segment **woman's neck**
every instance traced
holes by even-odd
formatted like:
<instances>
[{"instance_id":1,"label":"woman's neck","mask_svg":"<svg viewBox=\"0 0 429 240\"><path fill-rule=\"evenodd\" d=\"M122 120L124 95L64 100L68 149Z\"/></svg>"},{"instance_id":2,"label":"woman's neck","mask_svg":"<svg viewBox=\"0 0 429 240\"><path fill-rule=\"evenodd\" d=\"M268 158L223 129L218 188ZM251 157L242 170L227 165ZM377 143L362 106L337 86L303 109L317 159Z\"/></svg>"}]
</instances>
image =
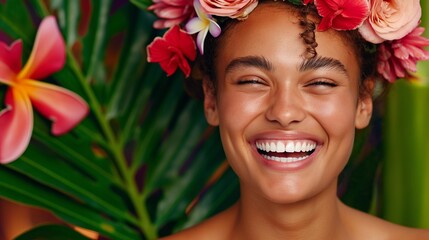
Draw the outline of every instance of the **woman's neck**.
<instances>
[{"instance_id":1,"label":"woman's neck","mask_svg":"<svg viewBox=\"0 0 429 240\"><path fill-rule=\"evenodd\" d=\"M343 208L342 204L338 199L336 193L336 183L333 183L328 189L318 195L306 200L291 204L281 204L273 203L263 198L257 197L251 192L242 187L242 193L240 201L234 206L236 214L236 224L230 233L233 235L232 239L244 239L248 240L255 239L319 239L348 239L341 212Z\"/></svg>"}]
</instances>

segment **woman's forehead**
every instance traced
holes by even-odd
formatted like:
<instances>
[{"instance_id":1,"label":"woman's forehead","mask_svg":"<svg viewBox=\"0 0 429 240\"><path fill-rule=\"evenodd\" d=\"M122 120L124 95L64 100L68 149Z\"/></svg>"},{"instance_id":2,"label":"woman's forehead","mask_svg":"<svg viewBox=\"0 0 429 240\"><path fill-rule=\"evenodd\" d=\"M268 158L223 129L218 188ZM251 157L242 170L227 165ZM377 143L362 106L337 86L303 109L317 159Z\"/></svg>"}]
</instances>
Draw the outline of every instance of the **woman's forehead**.
<instances>
[{"instance_id":1,"label":"woman's forehead","mask_svg":"<svg viewBox=\"0 0 429 240\"><path fill-rule=\"evenodd\" d=\"M245 20L237 23L225 32L219 49L217 62L218 70L223 71L228 64L234 59L249 56L261 56L273 63L292 65L296 67L301 65L305 60L306 45L301 35L305 31L300 25L299 14L291 7L284 7L280 8L271 4L264 4L257 7L251 15ZM350 73L359 76L356 69L349 69L358 63L351 44L347 45L344 40L337 31L316 32L317 51L318 55L327 58L335 59L341 62Z\"/></svg>"}]
</instances>

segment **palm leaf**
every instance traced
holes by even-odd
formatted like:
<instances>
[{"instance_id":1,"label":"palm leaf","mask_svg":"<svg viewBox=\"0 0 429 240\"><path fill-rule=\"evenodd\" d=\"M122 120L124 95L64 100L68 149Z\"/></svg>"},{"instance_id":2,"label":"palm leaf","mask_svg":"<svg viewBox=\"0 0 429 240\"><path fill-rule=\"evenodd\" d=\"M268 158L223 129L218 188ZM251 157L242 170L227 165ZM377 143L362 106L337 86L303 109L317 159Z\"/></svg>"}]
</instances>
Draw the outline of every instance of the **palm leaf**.
<instances>
[{"instance_id":1,"label":"palm leaf","mask_svg":"<svg viewBox=\"0 0 429 240\"><path fill-rule=\"evenodd\" d=\"M96 231L105 236L115 239L157 238L158 233L167 234L178 227L163 231L170 222L184 222L186 209L207 185L210 177L223 162L224 158L217 134L210 130L205 122L201 104L189 98L183 90L183 75L178 75L168 80L158 66L146 63L144 48L157 32L153 32L151 25L153 17L130 4L115 5L110 1L91 1L92 12L80 12L82 2L52 1L47 6L41 1L33 0L26 4L15 2L1 8L3 12L18 8L24 20L15 21L15 14L2 15L0 22L1 30L12 39L19 38L25 39L26 53L30 49L37 25L31 22L30 9L34 9L39 19L49 14L48 9L54 9L58 14L59 23L68 45L67 62L63 70L45 80L65 87L77 93L87 100L91 109L90 115L70 133L59 138L49 134L50 122L36 114L32 140L25 154L18 160L6 166L1 166L0 173L3 181L0 185L0 196L13 200L47 209L68 223ZM85 35L79 35L79 18L85 15L90 16L89 28ZM220 206L229 198L224 198L213 206ZM27 28L20 28L24 22ZM201 215L203 219L209 215Z\"/></svg>"},{"instance_id":2,"label":"palm leaf","mask_svg":"<svg viewBox=\"0 0 429 240\"><path fill-rule=\"evenodd\" d=\"M89 240L89 239L82 235L65 226L59 225L44 225L31 230L15 238L15 240L25 240L38 239L51 240L55 240L59 237L64 240Z\"/></svg>"}]
</instances>

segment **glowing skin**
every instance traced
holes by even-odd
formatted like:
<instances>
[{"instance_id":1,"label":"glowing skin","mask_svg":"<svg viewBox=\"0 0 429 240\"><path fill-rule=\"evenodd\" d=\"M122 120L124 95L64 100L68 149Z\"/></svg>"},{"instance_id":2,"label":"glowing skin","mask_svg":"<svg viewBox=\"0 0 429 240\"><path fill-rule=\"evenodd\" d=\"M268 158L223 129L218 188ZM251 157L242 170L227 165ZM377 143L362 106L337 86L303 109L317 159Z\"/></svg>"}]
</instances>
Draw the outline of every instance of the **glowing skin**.
<instances>
[{"instance_id":1,"label":"glowing skin","mask_svg":"<svg viewBox=\"0 0 429 240\"><path fill-rule=\"evenodd\" d=\"M311 61L304 61L302 54L306 51L300 34L303 30L298 24L297 13L277 2L272 4L260 4L249 16L247 20L239 22L223 33L216 61L217 87L216 95L206 78L204 84L205 99L204 104L206 117L209 123L219 127L224 148L228 161L239 177L241 192L239 201L230 208L202 223L164 239L173 240L185 240L194 239L217 240L243 239L248 240L265 239L270 240L285 239L328 240L389 239L424 239L429 233L398 226L345 206L337 198L337 178L350 156L353 145L355 129L367 127L372 111L372 100L370 96L359 96L358 86L360 70L353 50L337 31L316 32L318 58Z\"/></svg>"},{"instance_id":2,"label":"glowing skin","mask_svg":"<svg viewBox=\"0 0 429 240\"><path fill-rule=\"evenodd\" d=\"M273 10L268 18L260 11L255 11L249 19L236 26L224 36L223 45L220 49L217 64L218 87L217 96L207 93L206 104L206 110L209 122L214 125L219 125L223 144L229 163L240 178L243 193L251 192L272 202L283 203L292 203L310 198L329 188L335 188L338 175L348 160L352 149L355 129L365 127L370 119L372 107L371 99L360 100L358 94L358 82L359 72L358 63L351 50L339 37L334 30L317 34L318 48L318 58L314 60L305 60L302 56L306 49L299 35L303 30L289 17L285 17L285 8ZM316 147L313 153L301 161L286 162L270 161L257 152L257 143L270 142L276 145L289 141L314 143Z\"/></svg>"}]
</instances>

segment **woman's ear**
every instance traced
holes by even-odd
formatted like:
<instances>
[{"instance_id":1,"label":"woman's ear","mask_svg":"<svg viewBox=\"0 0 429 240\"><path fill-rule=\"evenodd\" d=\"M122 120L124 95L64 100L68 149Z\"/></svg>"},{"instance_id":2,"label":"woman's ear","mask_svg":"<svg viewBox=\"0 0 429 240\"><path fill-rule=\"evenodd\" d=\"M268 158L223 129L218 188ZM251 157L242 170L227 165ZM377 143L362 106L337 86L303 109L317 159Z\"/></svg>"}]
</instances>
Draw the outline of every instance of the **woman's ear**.
<instances>
[{"instance_id":1,"label":"woman's ear","mask_svg":"<svg viewBox=\"0 0 429 240\"><path fill-rule=\"evenodd\" d=\"M207 121L210 125L215 126L219 125L219 119L217 105L216 99L215 88L212 81L210 81L206 76L203 80L204 103L204 110Z\"/></svg>"},{"instance_id":2,"label":"woman's ear","mask_svg":"<svg viewBox=\"0 0 429 240\"><path fill-rule=\"evenodd\" d=\"M371 119L372 114L373 110L373 99L372 97L375 84L375 80L371 79L364 81L365 86L362 86L365 88L365 92L361 94L359 98L358 103L355 122L355 127L358 129L362 129L368 126Z\"/></svg>"}]
</instances>

